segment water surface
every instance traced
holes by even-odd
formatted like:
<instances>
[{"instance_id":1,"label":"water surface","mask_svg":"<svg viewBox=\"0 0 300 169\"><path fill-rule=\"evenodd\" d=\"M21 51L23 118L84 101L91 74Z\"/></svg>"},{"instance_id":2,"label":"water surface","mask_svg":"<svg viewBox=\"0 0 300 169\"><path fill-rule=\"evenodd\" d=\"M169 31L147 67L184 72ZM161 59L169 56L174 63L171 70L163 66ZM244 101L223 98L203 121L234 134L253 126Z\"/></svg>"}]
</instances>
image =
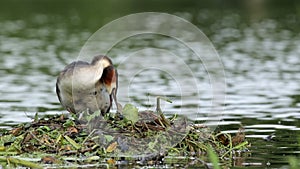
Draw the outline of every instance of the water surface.
<instances>
[{"instance_id":1,"label":"water surface","mask_svg":"<svg viewBox=\"0 0 300 169\"><path fill-rule=\"evenodd\" d=\"M223 63L226 77L226 98L224 111L220 112L221 120L217 129L229 133L236 133L240 125L244 126L247 138L252 144L251 153L246 155L237 166L253 165L259 168L266 167L273 168L286 167L286 157L290 155L299 157L299 148L296 137L300 135L300 49L299 14L294 12L296 7L287 5L283 8L275 5L270 7L262 6L262 13L248 11L250 7L240 11L232 4L220 11L194 3L184 4L184 8L178 8L182 4L175 3L173 9L163 10L157 7L149 6L149 10L169 12L184 18L195 24L207 35L215 46ZM89 8L76 1L68 8L62 12L59 2L54 3L47 8L43 6L22 4L24 9L18 12L16 8L13 14L2 6L0 21L0 75L1 79L0 88L0 120L1 128L8 128L19 123L31 121L31 117L37 112L41 114L51 114L66 113L60 105L55 92L55 85L57 74L69 63L76 59L82 46L92 33L109 21L128 13L139 12L130 8L117 12L118 9L102 11L97 15L89 12ZM208 114L211 108L212 92L208 75L201 61L190 58L189 51L182 47L175 41L169 38L158 36L149 35L145 36L134 37L130 40L120 43L111 56L115 63L119 64L120 74L120 85L119 100L123 104L129 101L133 103L141 109L153 108L155 96L162 94L169 97L173 100L172 104L167 103L163 104L164 111L170 113L179 111L199 122L210 120ZM153 69L140 69L139 64L154 61L148 55L159 55L164 59L164 63L171 63L170 67L175 65L180 82L186 82L186 88L191 90L184 97L178 92L179 86L169 73ZM196 79L198 90L193 90L190 75L182 64L168 54L151 50L144 50L133 54L134 62L123 62L124 54L139 48L165 46L174 50L193 71ZM131 70L142 70L131 79L126 79L126 73ZM90 9L103 9L100 2L93 2L95 6ZM271 141L264 140L269 134L274 134L275 138ZM124 81L130 81L130 86L121 86ZM122 91L129 90L129 97L125 97ZM14 4L6 2L8 8ZM108 7L111 3L104 2Z\"/></svg>"}]
</instances>

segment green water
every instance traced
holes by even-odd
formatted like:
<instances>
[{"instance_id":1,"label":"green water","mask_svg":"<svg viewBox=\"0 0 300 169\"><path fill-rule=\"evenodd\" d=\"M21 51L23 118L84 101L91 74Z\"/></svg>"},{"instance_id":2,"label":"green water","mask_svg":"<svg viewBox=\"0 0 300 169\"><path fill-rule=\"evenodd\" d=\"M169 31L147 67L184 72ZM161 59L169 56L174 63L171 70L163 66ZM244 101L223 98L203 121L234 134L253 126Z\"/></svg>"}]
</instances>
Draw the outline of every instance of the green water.
<instances>
[{"instance_id":1,"label":"green water","mask_svg":"<svg viewBox=\"0 0 300 169\"><path fill-rule=\"evenodd\" d=\"M81 48L92 34L104 25L124 15L140 12L164 12L176 15L193 23L206 34L215 47L223 63L226 77L226 98L224 111L218 124L218 130L230 133L236 133L241 124L245 127L246 137L252 145L250 153L243 154L238 160L229 161L224 166L260 168L288 168L287 161L288 156L299 156L300 149L296 139L300 134L300 23L300 3L296 1L196 1L150 1L144 2L128 0L122 1L50 1L46 0L40 1L1 1L0 12L0 123L3 129L19 123L32 121L28 116L32 116L37 112L49 114L54 114L65 112L60 105L55 93L55 85L57 74L69 63L76 60ZM134 78L131 84L129 97L123 93L129 86L122 86L122 82L128 81L125 75L128 70L139 69L139 64L145 62L151 62L151 58L141 57L133 62L120 64L120 88L118 96L121 103L132 102L142 109L153 107L154 96L162 93L173 100L173 104L163 104L164 111L171 113L180 110L190 117L198 121L210 120L207 114L211 107L211 96L210 83L206 73L201 68L197 69L201 63L185 56L186 63L197 70L197 79L200 83L199 94L199 100L189 98L181 99L177 88L173 86L172 78L158 71L144 71ZM161 45L177 48L173 41L157 36L142 36L133 38L128 42L120 43L117 49L113 52L111 57L116 64L121 63L124 53L140 47L155 47ZM175 67L181 72L180 76L182 81L189 81L189 77L181 67ZM276 137L271 141L265 141L264 138L273 133ZM177 49L178 55L186 55L186 51ZM166 63L174 61L166 59Z\"/></svg>"}]
</instances>

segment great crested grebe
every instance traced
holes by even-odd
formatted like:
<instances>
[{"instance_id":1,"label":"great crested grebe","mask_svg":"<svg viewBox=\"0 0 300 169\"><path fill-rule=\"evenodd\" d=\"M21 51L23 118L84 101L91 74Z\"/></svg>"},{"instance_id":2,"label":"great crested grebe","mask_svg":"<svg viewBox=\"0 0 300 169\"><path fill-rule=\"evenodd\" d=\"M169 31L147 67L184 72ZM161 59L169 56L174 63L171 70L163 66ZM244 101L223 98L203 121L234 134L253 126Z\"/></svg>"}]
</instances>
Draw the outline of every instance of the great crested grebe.
<instances>
[{"instance_id":1,"label":"great crested grebe","mask_svg":"<svg viewBox=\"0 0 300 169\"><path fill-rule=\"evenodd\" d=\"M117 108L117 112L120 113L121 106L118 104L116 96L118 85L118 75L117 71L114 67L110 58L106 56L99 55L94 57L91 63L80 61L73 62L65 67L63 71L61 71L57 79L56 86L56 92L60 102L69 112L74 113L80 113L84 111L88 111L90 113L100 110L102 115L104 115L109 112L112 105L113 99Z\"/></svg>"}]
</instances>

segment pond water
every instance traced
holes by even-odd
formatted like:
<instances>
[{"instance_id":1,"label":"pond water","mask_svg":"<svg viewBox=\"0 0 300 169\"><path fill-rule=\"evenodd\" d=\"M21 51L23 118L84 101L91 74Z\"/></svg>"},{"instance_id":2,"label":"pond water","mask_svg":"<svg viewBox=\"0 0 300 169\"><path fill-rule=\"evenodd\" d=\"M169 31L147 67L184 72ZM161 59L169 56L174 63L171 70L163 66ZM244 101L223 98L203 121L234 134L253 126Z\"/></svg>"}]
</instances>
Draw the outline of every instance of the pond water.
<instances>
[{"instance_id":1,"label":"pond water","mask_svg":"<svg viewBox=\"0 0 300 169\"><path fill-rule=\"evenodd\" d=\"M229 133L236 133L241 124L245 129L247 141L251 142L251 151L238 160L237 167L248 166L260 168L288 168L287 156L300 156L300 148L296 138L300 136L300 39L299 11L300 3L288 4L283 3L265 4L230 3L225 5L217 1L203 5L192 1L188 3L175 2L173 8L169 9L167 4L161 4L161 7L145 2L144 7L138 8L138 2L132 1L125 1L122 8L105 8L114 4L106 1L102 2L95 1L88 5L75 0L71 5L67 1L59 2L36 2L32 4L19 3L16 7L14 1L7 1L0 8L0 75L1 79L0 88L0 128L8 128L21 122L29 122L36 112L43 114L56 114L66 112L60 105L55 92L56 77L65 65L77 59L81 48L92 34L99 28L105 24L124 15L137 12L150 11L167 12L184 18L193 23L206 34L216 48L224 67L226 84L226 97L224 111L219 114L218 130ZM117 45L110 55L113 61L118 65L120 77L119 82L120 89L118 95L121 105L130 102L142 109L154 108L155 96L160 95L169 97L174 103L163 103L163 110L167 113L180 112L199 122L212 120L209 115L212 105L212 92L210 79L201 61L192 58L190 52L172 39L155 35L145 35L131 38ZM141 48L153 48L166 46L182 57L184 63L190 67L193 74L193 79L183 64L166 53L154 50L143 50L132 54L130 59L124 61L124 55ZM143 69L139 65L150 62L161 64L175 71L177 79L173 79L171 75L158 69ZM133 71L137 73L129 79L126 75ZM275 139L268 141L264 139L273 134ZM222 10L216 9L219 4L223 5ZM185 95L179 92L180 88L186 91ZM177 81L185 83L178 87ZM148 56L158 56L161 60Z\"/></svg>"}]
</instances>

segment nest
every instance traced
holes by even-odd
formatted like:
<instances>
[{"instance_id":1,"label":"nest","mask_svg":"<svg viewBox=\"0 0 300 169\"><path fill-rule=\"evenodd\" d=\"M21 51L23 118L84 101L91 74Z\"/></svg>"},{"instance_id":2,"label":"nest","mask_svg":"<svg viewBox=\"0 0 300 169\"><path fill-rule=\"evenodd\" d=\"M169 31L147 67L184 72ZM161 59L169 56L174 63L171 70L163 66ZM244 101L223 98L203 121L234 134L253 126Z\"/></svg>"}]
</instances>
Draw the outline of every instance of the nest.
<instances>
[{"instance_id":1,"label":"nest","mask_svg":"<svg viewBox=\"0 0 300 169\"><path fill-rule=\"evenodd\" d=\"M9 131L4 132L0 138L0 154L10 156L29 154L37 154L43 163L63 163L62 157L75 157L87 159L98 157L93 160L99 161L99 159L109 159L113 158L114 160L105 162L114 164L118 159L129 158L135 161L153 161L168 157L185 156L200 156L206 153L211 149L221 158L227 157L231 155L233 150L247 149L248 143L245 138L242 128L237 135L233 137L229 134L217 133L212 132L209 128L203 125L196 125L191 123L183 117L175 115L167 118L160 111L142 111L138 113L138 118L132 121L126 118L120 119L108 116L102 117L95 115L88 117L86 121L80 121L73 117L65 115L47 116L35 119L30 123L21 124ZM4 161L12 163L13 160L5 158Z\"/></svg>"}]
</instances>

